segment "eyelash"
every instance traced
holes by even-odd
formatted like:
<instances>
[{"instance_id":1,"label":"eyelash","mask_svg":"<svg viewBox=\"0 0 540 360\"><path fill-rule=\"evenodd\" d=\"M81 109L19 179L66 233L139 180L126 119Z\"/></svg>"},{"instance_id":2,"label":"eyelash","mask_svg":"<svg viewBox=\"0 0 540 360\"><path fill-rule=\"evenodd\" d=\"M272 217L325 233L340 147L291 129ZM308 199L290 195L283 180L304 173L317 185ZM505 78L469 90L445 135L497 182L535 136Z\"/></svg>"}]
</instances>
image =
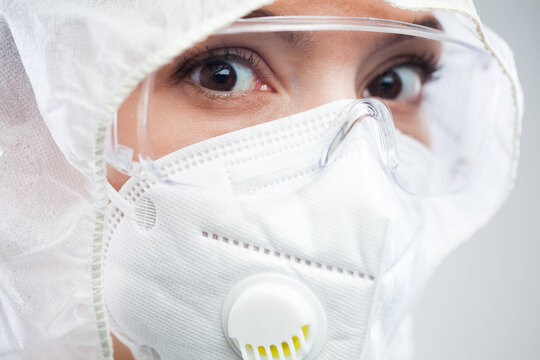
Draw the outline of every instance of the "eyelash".
<instances>
[{"instance_id":1,"label":"eyelash","mask_svg":"<svg viewBox=\"0 0 540 360\"><path fill-rule=\"evenodd\" d=\"M261 58L252 50L245 48L238 47L234 48L207 49L204 53L200 53L189 58L178 66L172 76L173 80L180 82L189 76L196 69L201 66L213 61L232 61L240 63L249 67L258 75L263 78L268 77L264 69L261 65Z\"/></svg>"},{"instance_id":2,"label":"eyelash","mask_svg":"<svg viewBox=\"0 0 540 360\"><path fill-rule=\"evenodd\" d=\"M267 77L264 69L261 65L261 58L252 50L245 48L237 47L235 48L226 47L217 49L208 49L203 53L196 54L180 64L172 75L173 81L179 82L188 77L197 68L212 61L234 61L247 66L263 79ZM368 82L368 84L381 77L387 72L393 68L408 66L421 70L422 84L424 84L437 79L436 73L439 73L442 67L438 63L435 54L428 54L427 52L420 55L410 55L405 57L401 57L401 61L396 61L396 64L387 67Z\"/></svg>"},{"instance_id":3,"label":"eyelash","mask_svg":"<svg viewBox=\"0 0 540 360\"><path fill-rule=\"evenodd\" d=\"M424 84L437 79L437 74L441 71L442 67L438 62L435 54L429 54L426 52L420 55L411 55L406 57L400 62L395 65L388 67L383 71L377 74L375 79L380 77L386 72L393 68L401 67L405 67L409 66L420 70L422 79L422 84Z\"/></svg>"}]
</instances>

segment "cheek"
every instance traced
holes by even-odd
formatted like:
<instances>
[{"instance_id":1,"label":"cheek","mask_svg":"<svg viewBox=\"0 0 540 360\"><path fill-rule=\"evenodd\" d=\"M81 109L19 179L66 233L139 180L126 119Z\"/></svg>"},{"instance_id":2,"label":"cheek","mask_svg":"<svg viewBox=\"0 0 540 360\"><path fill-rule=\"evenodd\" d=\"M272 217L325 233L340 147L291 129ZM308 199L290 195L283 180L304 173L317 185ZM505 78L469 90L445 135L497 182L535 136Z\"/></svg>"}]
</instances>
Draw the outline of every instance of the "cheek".
<instances>
[{"instance_id":1,"label":"cheek","mask_svg":"<svg viewBox=\"0 0 540 360\"><path fill-rule=\"evenodd\" d=\"M131 148L133 151L132 161L137 161L139 152L139 142L137 136L137 106L139 99L139 94L140 90L138 86L121 105L117 112L117 132L118 144ZM130 177L118 171L107 163L107 178L110 184L118 191L129 178Z\"/></svg>"},{"instance_id":2,"label":"cheek","mask_svg":"<svg viewBox=\"0 0 540 360\"><path fill-rule=\"evenodd\" d=\"M136 88L118 109L117 120L118 143L133 149L132 161L137 162L141 151L141 143L147 141L153 159L157 159L182 148L198 142L234 131L283 117L290 113L290 106L284 95L275 93L268 93L251 91L245 96L240 96L221 99L211 99L198 93L195 88L162 86L156 89L152 96L146 131L147 140L139 138L137 112L140 95L140 87ZM118 191L130 177L123 174L107 164L107 177L112 186Z\"/></svg>"},{"instance_id":3,"label":"cheek","mask_svg":"<svg viewBox=\"0 0 540 360\"><path fill-rule=\"evenodd\" d=\"M245 96L236 96L219 100L210 100L201 96L186 95L184 90L172 89L170 90L156 93L152 102L152 107L149 119L148 133L154 157L159 158L189 145L244 128L280 118L288 114L288 103L282 98L275 94L249 94ZM188 91L198 91L192 89Z\"/></svg>"},{"instance_id":4,"label":"cheek","mask_svg":"<svg viewBox=\"0 0 540 360\"><path fill-rule=\"evenodd\" d=\"M137 130L137 110L139 99L140 87L138 86L120 106L117 112L117 129L118 143L134 149L134 161L137 157L138 151Z\"/></svg>"},{"instance_id":5,"label":"cheek","mask_svg":"<svg viewBox=\"0 0 540 360\"><path fill-rule=\"evenodd\" d=\"M126 175L121 173L112 167L111 165L107 164L107 179L108 181L115 190L119 191L124 184L128 181L130 177Z\"/></svg>"},{"instance_id":6,"label":"cheek","mask_svg":"<svg viewBox=\"0 0 540 360\"><path fill-rule=\"evenodd\" d=\"M392 102L388 102L387 104L390 108L394 119L395 127L403 133L414 138L428 147L431 148L431 137L427 115L421 105L405 104L392 104Z\"/></svg>"}]
</instances>

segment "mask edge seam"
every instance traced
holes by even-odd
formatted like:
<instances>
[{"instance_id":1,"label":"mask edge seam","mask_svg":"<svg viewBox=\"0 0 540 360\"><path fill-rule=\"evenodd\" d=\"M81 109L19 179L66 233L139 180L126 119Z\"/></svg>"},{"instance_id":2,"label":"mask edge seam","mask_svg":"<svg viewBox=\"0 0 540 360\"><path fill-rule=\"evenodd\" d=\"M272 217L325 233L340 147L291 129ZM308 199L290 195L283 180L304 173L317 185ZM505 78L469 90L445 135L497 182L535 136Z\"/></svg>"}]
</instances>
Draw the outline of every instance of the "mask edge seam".
<instances>
[{"instance_id":1,"label":"mask edge seam","mask_svg":"<svg viewBox=\"0 0 540 360\"><path fill-rule=\"evenodd\" d=\"M206 239L212 240L230 246L234 246L241 249L268 256L273 255L277 258L288 261L290 261L296 264L307 266L312 268L329 272L339 275L345 275L353 278L367 280L375 283L375 276L364 271L352 270L337 266L325 264L318 262L305 259L276 250L270 249L249 243L237 240L232 240L227 237L221 236L217 234L203 230L200 235Z\"/></svg>"}]
</instances>

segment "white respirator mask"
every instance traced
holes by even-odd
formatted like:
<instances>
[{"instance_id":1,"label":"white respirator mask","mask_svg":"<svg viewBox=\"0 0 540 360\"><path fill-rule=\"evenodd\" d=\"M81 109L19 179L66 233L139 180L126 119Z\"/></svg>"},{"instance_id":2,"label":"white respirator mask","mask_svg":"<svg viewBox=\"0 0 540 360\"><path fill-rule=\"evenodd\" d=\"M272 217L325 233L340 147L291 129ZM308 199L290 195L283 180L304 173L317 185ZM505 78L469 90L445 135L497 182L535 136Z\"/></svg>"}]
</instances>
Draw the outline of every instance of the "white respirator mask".
<instances>
[{"instance_id":1,"label":"white respirator mask","mask_svg":"<svg viewBox=\"0 0 540 360\"><path fill-rule=\"evenodd\" d=\"M166 173L181 173L184 181L201 186L171 185L131 178L117 194L111 189L111 212L104 264L104 295L112 329L131 348L137 359L234 359L238 354L244 359L358 359L369 321L370 311L383 254L388 243L403 249L413 240L421 223L421 210L410 196L397 187L385 170L368 124L375 121L370 111L383 104L367 100L341 100L301 113L210 139L179 150L159 160L156 165ZM427 148L405 135L395 132L402 149L409 149L410 161L429 155ZM362 118L361 112L366 116L343 133L345 121Z\"/></svg>"},{"instance_id":2,"label":"white respirator mask","mask_svg":"<svg viewBox=\"0 0 540 360\"><path fill-rule=\"evenodd\" d=\"M410 295L416 280L415 256L428 241L426 215L437 213L420 195L435 196L459 192L472 179L490 130L489 115L500 95L485 84L496 81L500 71L489 53L462 39L471 35L448 17L440 16L418 25L386 20L354 18L289 17L240 20L179 55L145 79L119 109L113 125L107 160L113 168L131 177L118 192L109 186L110 203L103 260L103 297L112 332L131 349L136 359L351 360L373 358L370 352L384 348Z\"/></svg>"}]
</instances>

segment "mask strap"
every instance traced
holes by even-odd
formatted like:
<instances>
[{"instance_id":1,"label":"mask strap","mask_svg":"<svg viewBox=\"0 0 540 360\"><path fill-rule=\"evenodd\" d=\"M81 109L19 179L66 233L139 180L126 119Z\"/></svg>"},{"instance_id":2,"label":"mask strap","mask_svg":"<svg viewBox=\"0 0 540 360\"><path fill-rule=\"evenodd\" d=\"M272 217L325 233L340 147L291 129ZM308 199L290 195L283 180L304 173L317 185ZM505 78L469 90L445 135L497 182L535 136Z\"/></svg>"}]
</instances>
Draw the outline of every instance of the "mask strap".
<instances>
[{"instance_id":1,"label":"mask strap","mask_svg":"<svg viewBox=\"0 0 540 360\"><path fill-rule=\"evenodd\" d=\"M106 184L106 192L109 199L113 204L129 218L134 219L135 217L135 206L117 192L108 181Z\"/></svg>"}]
</instances>

